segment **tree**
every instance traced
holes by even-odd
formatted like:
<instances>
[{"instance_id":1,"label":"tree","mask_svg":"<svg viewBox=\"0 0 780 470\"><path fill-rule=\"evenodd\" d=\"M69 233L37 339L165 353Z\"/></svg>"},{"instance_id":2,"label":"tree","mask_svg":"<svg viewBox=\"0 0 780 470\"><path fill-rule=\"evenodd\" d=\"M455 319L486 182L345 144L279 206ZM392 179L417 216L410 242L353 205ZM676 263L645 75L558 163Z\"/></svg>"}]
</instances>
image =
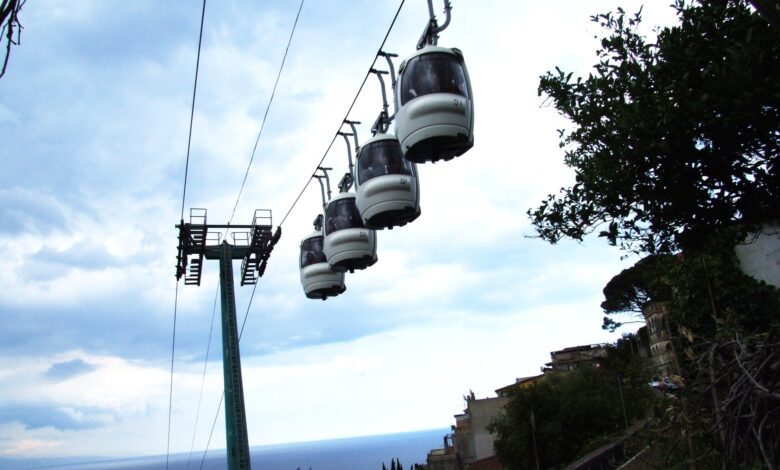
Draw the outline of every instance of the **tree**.
<instances>
[{"instance_id":1,"label":"tree","mask_svg":"<svg viewBox=\"0 0 780 470\"><path fill-rule=\"evenodd\" d=\"M696 462L707 468L778 468L780 464L780 396L776 391L780 385L780 291L747 275L739 269L733 247L716 239L701 250L678 256L666 275L666 280L674 287L669 302L670 327L681 375L685 377L686 387L680 401L669 404L665 415L658 422L658 428L674 431L658 434L671 460ZM683 429L688 442L684 445L680 439Z\"/></svg>"},{"instance_id":2,"label":"tree","mask_svg":"<svg viewBox=\"0 0 780 470\"><path fill-rule=\"evenodd\" d=\"M751 4L772 23L775 28L780 28L780 0L751 0Z\"/></svg>"},{"instance_id":3,"label":"tree","mask_svg":"<svg viewBox=\"0 0 780 470\"><path fill-rule=\"evenodd\" d=\"M672 293L671 283L668 278L668 270L677 262L674 256L668 255L652 255L642 259L612 278L603 289L605 300L601 303L601 307L608 316L624 313L632 313L642 318L643 309L650 302L668 301L671 297ZM619 322L605 316L602 328L613 332L622 325L630 322Z\"/></svg>"},{"instance_id":4,"label":"tree","mask_svg":"<svg viewBox=\"0 0 780 470\"><path fill-rule=\"evenodd\" d=\"M643 417L652 399L650 390L642 373L641 358L632 356L631 349L634 335L628 335L608 349L607 357L599 367L587 366L573 371L550 373L544 379L524 388L514 390L502 416L491 425L492 432L497 434L495 445L496 455L505 467L511 469L536 468L533 444L535 435L541 468L554 468L571 462L594 447L594 439L623 430L624 422L616 377L619 372L624 377L623 388L628 419Z\"/></svg>"},{"instance_id":5,"label":"tree","mask_svg":"<svg viewBox=\"0 0 780 470\"><path fill-rule=\"evenodd\" d=\"M624 312L631 312L641 314L647 303L655 301L665 301L670 299L671 291L666 275L675 259L672 255L656 255L644 258L612 278L604 288L603 291L605 298L601 305L602 309L609 314Z\"/></svg>"},{"instance_id":6,"label":"tree","mask_svg":"<svg viewBox=\"0 0 780 470\"><path fill-rule=\"evenodd\" d=\"M2 78L6 71L10 55L12 45L18 45L20 41L20 36L22 27L18 18L19 13L27 0L0 0L0 37L3 37L5 41L5 53L2 68L0 71L0 78Z\"/></svg>"},{"instance_id":7,"label":"tree","mask_svg":"<svg viewBox=\"0 0 780 470\"><path fill-rule=\"evenodd\" d=\"M679 0L674 4L681 24L660 30L654 42L637 33L641 15L628 16L621 10L591 18L608 32L601 42L595 71L584 79L558 69L541 77L538 93L549 97L556 108L573 123L572 131L559 130L566 164L575 170L576 182L556 195L549 195L529 216L540 237L554 244L563 237L579 240L596 230L612 244L638 253L670 253L699 245L714 230L737 227L727 232L737 241L768 220L777 219L780 202L780 131L780 30L771 27L764 17L752 11L744 0L717 0L691 5Z\"/></svg>"},{"instance_id":8,"label":"tree","mask_svg":"<svg viewBox=\"0 0 780 470\"><path fill-rule=\"evenodd\" d=\"M604 313L639 312L648 301L668 300L672 338L686 386L679 400L670 402L656 424L658 442L665 442L669 463L688 462L710 468L780 468L780 295L780 291L741 273L733 248L759 227L780 218L780 30L777 26L778 1L753 0L761 15L751 9L746 0L716 0L687 3L677 0L675 6L680 24L659 30L651 42L636 32L642 16L627 16L624 11L592 17L607 31L598 51L599 62L588 78L577 78L559 69L541 77L539 89L573 125L571 130L560 131L566 164L575 170L575 183L528 212L540 237L554 244L562 238L582 239L596 230L613 245L648 256L613 278L605 288ZM609 329L620 324L607 317L604 324Z\"/></svg>"}]
</instances>

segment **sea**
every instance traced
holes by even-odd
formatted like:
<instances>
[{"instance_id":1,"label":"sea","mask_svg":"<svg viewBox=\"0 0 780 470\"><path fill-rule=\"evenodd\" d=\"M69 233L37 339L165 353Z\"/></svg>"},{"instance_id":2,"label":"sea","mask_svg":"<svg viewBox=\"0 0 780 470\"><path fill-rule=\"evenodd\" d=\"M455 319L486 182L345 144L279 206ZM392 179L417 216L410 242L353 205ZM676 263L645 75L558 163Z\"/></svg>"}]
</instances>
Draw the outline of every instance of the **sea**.
<instances>
[{"instance_id":1,"label":"sea","mask_svg":"<svg viewBox=\"0 0 780 470\"><path fill-rule=\"evenodd\" d=\"M432 430L308 442L251 447L250 451L252 469L260 470L382 470L383 462L388 470L394 458L402 464L404 470L409 470L416 463L424 464L429 450L443 446L443 436L451 431L447 428ZM0 468L12 470L46 469L51 470L118 470L122 469L161 470L166 469L166 455L120 458L7 459L0 457ZM167 469L172 470L227 470L225 449L209 451L204 457L204 451L169 455Z\"/></svg>"}]
</instances>

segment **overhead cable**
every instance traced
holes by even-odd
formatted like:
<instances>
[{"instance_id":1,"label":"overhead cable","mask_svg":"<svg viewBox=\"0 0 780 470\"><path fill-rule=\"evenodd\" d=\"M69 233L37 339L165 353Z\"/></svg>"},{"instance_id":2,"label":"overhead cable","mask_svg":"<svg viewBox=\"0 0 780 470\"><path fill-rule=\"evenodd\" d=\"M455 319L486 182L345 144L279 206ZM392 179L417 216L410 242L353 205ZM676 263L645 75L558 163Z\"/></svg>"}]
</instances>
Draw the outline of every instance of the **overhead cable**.
<instances>
[{"instance_id":1,"label":"overhead cable","mask_svg":"<svg viewBox=\"0 0 780 470\"><path fill-rule=\"evenodd\" d=\"M188 170L190 157L191 145L195 103L196 94L199 71L199 64L201 52L203 29L205 14L206 0L203 0L198 46L197 53L195 75L192 97L191 108L191 113L189 127L187 150L186 156L184 180L181 209L181 218L183 221L188 174Z\"/></svg>"},{"instance_id":2,"label":"overhead cable","mask_svg":"<svg viewBox=\"0 0 780 470\"><path fill-rule=\"evenodd\" d=\"M230 225L234 217L249 174L264 127L276 92L289 50L300 16L305 0L301 0L288 40L272 91L269 101L266 107L248 165L244 175L228 225ZM203 455L200 467L202 469L211 440L213 433L224 399L224 391L223 391L211 429ZM239 335L239 344L257 286L257 284L255 284L250 298ZM227 237L227 231L225 236Z\"/></svg>"},{"instance_id":3,"label":"overhead cable","mask_svg":"<svg viewBox=\"0 0 780 470\"><path fill-rule=\"evenodd\" d=\"M170 438L171 424L172 406L173 384L174 361L175 353L176 325L178 298L179 281L177 279L175 290L174 315L173 338L172 337L171 356L170 378L169 397L168 427L167 436L166 463L166 469L168 468L170 451Z\"/></svg>"},{"instance_id":4,"label":"overhead cable","mask_svg":"<svg viewBox=\"0 0 780 470\"><path fill-rule=\"evenodd\" d=\"M189 469L191 459L194 448L195 440L199 419L199 415L201 407L207 367L210 351L210 346L212 337L217 301L219 290L219 283L216 288L212 311L211 321L208 338L201 383L197 410L192 439L190 452L189 454L186 468Z\"/></svg>"},{"instance_id":5,"label":"overhead cable","mask_svg":"<svg viewBox=\"0 0 780 470\"><path fill-rule=\"evenodd\" d=\"M339 126L321 158L315 167L314 173L319 166L321 166L332 146L338 137L343 122L348 118L371 72L377 59L382 51L392 29L406 0L401 0L400 4L381 44L375 55L369 68L343 119L339 122ZM282 225L290 214L313 179L309 175L303 187L286 213L279 225Z\"/></svg>"},{"instance_id":6,"label":"overhead cable","mask_svg":"<svg viewBox=\"0 0 780 470\"><path fill-rule=\"evenodd\" d=\"M288 53L298 22L303 5L305 0L301 0L299 7L285 50L276 78L269 101L267 105L255 143L251 155L233 210L230 218L228 224L232 222L237 208L251 167L254 159L255 155L267 118L285 63Z\"/></svg>"},{"instance_id":7,"label":"overhead cable","mask_svg":"<svg viewBox=\"0 0 780 470\"><path fill-rule=\"evenodd\" d=\"M398 8L378 50L360 86L345 115L344 119L347 119L363 89L374 65L388 38L403 7L405 0L401 0ZM223 391L212 426L204 453L201 462L201 469L202 469L218 417L221 410L224 399L224 391ZM239 335L239 345L245 327L257 286L255 283L250 297L244 317ZM309 177L282 220L279 224L279 227L284 223L291 212L310 183L311 179ZM333 138L315 168L320 166L324 160L338 136L341 128L341 122L339 127L334 134ZM240 198L249 170L248 166L238 197ZM302 0L296 19L297 23L304 0ZM257 141L249 165L251 167L257 145ZM238 199L233 210L234 215L238 203ZM258 136L258 142L262 131L262 125ZM268 107L266 110L266 117L268 112ZM265 124L265 116L262 123ZM292 29L294 33L295 25ZM284 54L286 58L287 50ZM232 221L233 215L230 216ZM269 108L271 101L269 101Z\"/></svg>"},{"instance_id":8,"label":"overhead cable","mask_svg":"<svg viewBox=\"0 0 780 470\"><path fill-rule=\"evenodd\" d=\"M196 92L202 43L203 29L205 16L206 0L203 0L202 7L196 63L195 74L191 106L191 114L190 118L187 149L182 197L181 210L180 218L183 222L184 209L185 205L188 171L190 156ZM173 382L174 372L175 350L176 328L178 304L178 293L179 281L177 280L175 292L174 313L171 353L170 382L169 397L169 407L167 433L166 458L166 470L169 468L171 424L172 410Z\"/></svg>"},{"instance_id":9,"label":"overhead cable","mask_svg":"<svg viewBox=\"0 0 780 470\"><path fill-rule=\"evenodd\" d=\"M201 462L200 468L202 469L205 459L212 437L216 422L224 400L224 389L223 391L220 400L211 429L204 452ZM240 346L240 343L248 316L252 303L253 298L258 284L254 284L251 296L247 307L239 334L238 342Z\"/></svg>"}]
</instances>

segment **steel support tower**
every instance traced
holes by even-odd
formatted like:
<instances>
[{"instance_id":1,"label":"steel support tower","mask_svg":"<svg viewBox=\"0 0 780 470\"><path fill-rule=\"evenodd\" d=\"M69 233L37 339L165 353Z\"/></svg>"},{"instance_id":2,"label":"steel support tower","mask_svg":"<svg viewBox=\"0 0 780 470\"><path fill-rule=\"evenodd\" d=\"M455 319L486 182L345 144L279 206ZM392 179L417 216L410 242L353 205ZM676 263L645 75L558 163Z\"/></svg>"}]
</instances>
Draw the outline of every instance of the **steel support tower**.
<instances>
[{"instance_id":1,"label":"steel support tower","mask_svg":"<svg viewBox=\"0 0 780 470\"><path fill-rule=\"evenodd\" d=\"M233 269L232 260L241 259L241 285L254 285L263 274L273 248L281 236L281 227L272 235L271 210L256 210L251 225L206 224L206 209L190 209L190 223L183 222L176 226L179 230L179 239L176 274L177 279L185 278L185 285L200 285L204 258L220 261L220 279L225 409L228 470L251 469L240 359L239 342L236 313ZM221 230L232 231L233 244L221 239Z\"/></svg>"}]
</instances>

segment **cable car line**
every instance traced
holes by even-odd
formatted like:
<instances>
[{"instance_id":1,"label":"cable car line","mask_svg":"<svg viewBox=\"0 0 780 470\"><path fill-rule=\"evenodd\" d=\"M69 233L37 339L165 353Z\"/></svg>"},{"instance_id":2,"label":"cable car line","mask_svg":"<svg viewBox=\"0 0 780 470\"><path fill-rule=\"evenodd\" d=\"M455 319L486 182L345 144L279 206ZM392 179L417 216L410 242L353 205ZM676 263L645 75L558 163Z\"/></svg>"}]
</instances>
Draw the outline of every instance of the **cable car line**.
<instances>
[{"instance_id":1,"label":"cable car line","mask_svg":"<svg viewBox=\"0 0 780 470\"><path fill-rule=\"evenodd\" d=\"M203 453L203 457L202 457L200 465L199 470L202 470L208 450L210 443L219 415L220 410L221 410L224 399L224 390L223 390L212 425L208 440L207 441L206 447Z\"/></svg>"},{"instance_id":2,"label":"cable car line","mask_svg":"<svg viewBox=\"0 0 780 470\"><path fill-rule=\"evenodd\" d=\"M201 407L206 374L207 367L210 351L210 346L212 337L215 315L219 289L219 285L218 283L214 299L212 313L211 322L207 344L206 355L205 355L203 371L201 384L198 404L190 452L189 454L186 468L189 469L191 459L194 448L195 439L197 432L197 428L199 420L199 415Z\"/></svg>"},{"instance_id":3,"label":"cable car line","mask_svg":"<svg viewBox=\"0 0 780 470\"><path fill-rule=\"evenodd\" d=\"M171 352L171 371L170 376L169 399L168 427L167 434L166 464L166 469L168 468L170 451L170 434L171 426L172 404L173 380L174 361L175 353L176 323L178 300L178 289L180 284L177 279L175 290L174 315L174 322Z\"/></svg>"},{"instance_id":4,"label":"cable car line","mask_svg":"<svg viewBox=\"0 0 780 470\"><path fill-rule=\"evenodd\" d=\"M228 224L232 222L244 188L249 172L253 162L260 138L262 134L271 105L273 102L275 94L285 63L288 53L298 22L305 0L301 0L294 22L276 78L269 101L266 108L260 127L243 180L230 218Z\"/></svg>"},{"instance_id":5,"label":"cable car line","mask_svg":"<svg viewBox=\"0 0 780 470\"><path fill-rule=\"evenodd\" d=\"M368 75L375 74L379 77L383 98L383 110L376 126L374 135L377 144L384 140L393 139L397 142L396 136L386 135L377 135L386 133L390 123L396 116L399 106L403 106L404 102L394 99L394 115L389 117L389 107L386 99L384 82L380 74L387 74L388 72L373 69L378 57L383 56L388 62L393 88L396 89L396 76L391 58L396 55L384 53L383 49L406 0L401 0L397 10L378 50L361 84L337 130L318 163L317 170L319 170L339 135L343 136L347 144L351 168L351 152L348 138L350 134L356 139L355 144L358 150L357 133L354 127L354 123L348 121L349 116L353 109L368 79ZM256 140L230 219L232 221L241 197L259 142L276 90L302 8L304 0L302 0L296 17L279 71ZM449 1L445 0L446 21L441 27L437 25L432 11L431 0L428 0L429 12L431 18L421 39L422 46L418 45L418 50L427 45L436 46L439 32L445 29L450 21L450 8ZM311 175L307 180L280 222L279 227L284 224L314 177L320 180L316 173ZM224 390L211 429L201 464L202 469L205 458L224 399ZM241 327L241 331L238 338L239 343L246 324L256 290L256 283L250 297ZM452 52L437 50L433 53L452 55L459 59L462 67L462 57L459 50L453 48ZM461 154L472 145L471 141L468 146L454 154L447 154L442 157L430 158L431 161L440 158L448 159ZM471 95L470 84L468 84L468 76L463 65L463 72L468 92L460 93L468 99ZM345 122L352 127L352 134L346 133L341 130ZM421 51L411 59L416 59L420 54L432 53L427 51ZM416 172L412 166L412 173L406 173L416 177ZM403 62L399 71L399 79L404 67ZM386 227L392 228L392 224L381 223ZM354 195L343 195L354 200ZM346 270L351 270L350 266L346 266ZM431 94L436 91L427 91ZM353 169L350 173L355 174ZM414 220L410 218L406 221ZM416 215L419 215L419 210Z\"/></svg>"},{"instance_id":6,"label":"cable car line","mask_svg":"<svg viewBox=\"0 0 780 470\"><path fill-rule=\"evenodd\" d=\"M354 137L355 159L360 155L360 147L358 142L357 121L349 120L349 116L368 79L368 75L386 73L377 71L374 67L379 56L390 59L383 49L404 4L402 1L370 66L346 114L319 163L313 175L309 178L282 221L286 220L313 178L317 179L322 191L322 213L314 220L314 231L301 241L299 262L301 283L307 298L325 300L330 297L338 296L346 291L345 273L364 269L377 263L375 230L369 228L364 225L356 203L356 193L349 192L355 181L355 173L349 136ZM338 137L342 136L347 147L348 171L338 184L339 194L332 199L327 169L321 165ZM388 121L386 100L380 122ZM342 131L344 124L349 125L351 132ZM326 200L323 179L325 179L328 196ZM384 98L384 85L380 78ZM316 173L321 170L322 176Z\"/></svg>"},{"instance_id":7,"label":"cable car line","mask_svg":"<svg viewBox=\"0 0 780 470\"><path fill-rule=\"evenodd\" d=\"M300 16L305 0L301 0L286 46L269 100L264 113L247 168L244 175L228 224L231 224L241 198L259 143L284 67L291 43L295 33ZM204 366L199 403L196 415L195 428L193 432L193 438L187 468L189 468L190 461L196 435L202 396L213 327L213 323L216 306L216 292L215 298L206 356L204 362ZM212 426L200 466L202 469L213 433L224 399L224 391L223 391ZM239 343L245 326L254 296L256 290L257 284L255 284L252 291L245 315L243 320L239 337ZM224 232L227 239L229 229ZM182 204L182 220L184 206Z\"/></svg>"},{"instance_id":8,"label":"cable car line","mask_svg":"<svg viewBox=\"0 0 780 470\"><path fill-rule=\"evenodd\" d=\"M382 110L371 130L376 139L377 131L386 139L395 138L384 134L393 118L389 116L385 85L381 75L392 73L391 84L396 83L392 58L397 55L386 53L383 49L404 4L402 1L374 58L346 114L317 167L317 171L322 171L323 175L314 174L307 181L283 219L287 218L311 182L311 178L316 178L321 186L323 211L314 221L314 232L306 236L301 242L299 264L301 285L307 298L325 300L339 295L346 291L345 273L370 267L378 261L376 250L376 229L403 225L419 216L419 191L414 164L403 163L403 155L396 139L394 151L387 151L389 142L368 142L365 147L372 149L376 162L366 174L376 169L376 176L380 176L380 167L386 176L371 182L377 195L372 197L369 206L361 208L360 198L370 193L359 189L358 173L353 162L349 135L355 139L355 158L358 162L363 151L358 142L357 122L348 119L370 75L375 74L379 78L382 95ZM338 136L342 136L347 147L348 171L338 184L339 194L331 199L329 185L327 201L322 178L328 183L327 171L321 166ZM386 59L391 72L376 70L375 65L380 56ZM344 124L349 124L351 132L342 131ZM348 192L357 181L356 192Z\"/></svg>"},{"instance_id":9,"label":"cable car line","mask_svg":"<svg viewBox=\"0 0 780 470\"><path fill-rule=\"evenodd\" d=\"M347 145L348 171L338 184L339 194L326 202L323 194L323 215L314 220L314 231L301 240L299 266L301 285L307 298L324 300L341 294L347 289L341 274L367 268L377 263L376 231L404 226L421 215L419 181L416 164L451 159L461 155L473 147L473 95L462 52L457 48L438 47L438 36L450 25L452 8L449 0L444 0L445 22L439 27L433 8L433 0L427 0L429 17L414 54L401 62L396 76L392 59L398 56L383 51L384 41L367 73L377 75L381 92L381 111L370 129L372 137L360 148L353 123L347 121L352 107L340 125L337 135L342 135ZM384 75L390 75L394 98L394 114L390 116ZM373 68L380 55L387 60L389 71ZM355 138L356 160L353 166L349 135ZM310 182L310 178L284 218L288 216ZM352 127L352 133L340 131L346 122ZM394 121L394 134L387 132ZM326 151L330 151L336 136Z\"/></svg>"},{"instance_id":10,"label":"cable car line","mask_svg":"<svg viewBox=\"0 0 780 470\"><path fill-rule=\"evenodd\" d=\"M365 76L342 121L340 121L339 126L325 152L315 167L315 173L317 167L321 166L339 135L343 123L348 120L350 114L366 83L371 72L370 71L374 66L378 57L379 57L400 13L406 0L401 0L398 8L379 48L377 53L374 57L370 67ZM296 205L311 182L312 177L309 177L279 224L281 226L286 220Z\"/></svg>"},{"instance_id":11,"label":"cable car line","mask_svg":"<svg viewBox=\"0 0 780 470\"><path fill-rule=\"evenodd\" d=\"M218 417L224 401L224 390L223 390L217 409L215 416L207 442L200 465L200 469L202 469L209 446ZM240 343L250 310L252 301L258 284L254 284L251 296L244 316L239 334L238 342ZM216 305L216 297L215 299L215 307ZM204 370L204 378L205 376L205 368ZM189 460L188 462L188 469L189 467Z\"/></svg>"},{"instance_id":12,"label":"cable car line","mask_svg":"<svg viewBox=\"0 0 780 470\"><path fill-rule=\"evenodd\" d=\"M196 60L195 76L192 96L190 121L189 126L188 140L185 167L184 182L181 209L181 219L183 220L187 184L189 160L190 158L191 145L195 102L199 70L199 64L201 52L203 29L205 14L206 0L203 0L198 46Z\"/></svg>"},{"instance_id":13,"label":"cable car line","mask_svg":"<svg viewBox=\"0 0 780 470\"><path fill-rule=\"evenodd\" d=\"M206 0L203 0L201 16L194 82L191 106L191 113L189 127L187 148L180 217L183 223L184 209L185 205L189 163L191 147L192 132L194 117L194 111L200 58L202 43L203 28L205 16ZM167 433L166 458L166 470L169 466L172 405L175 350L176 329L178 306L178 292L179 282L177 279L175 290L174 313L171 353L170 381L169 394L169 407Z\"/></svg>"}]
</instances>

